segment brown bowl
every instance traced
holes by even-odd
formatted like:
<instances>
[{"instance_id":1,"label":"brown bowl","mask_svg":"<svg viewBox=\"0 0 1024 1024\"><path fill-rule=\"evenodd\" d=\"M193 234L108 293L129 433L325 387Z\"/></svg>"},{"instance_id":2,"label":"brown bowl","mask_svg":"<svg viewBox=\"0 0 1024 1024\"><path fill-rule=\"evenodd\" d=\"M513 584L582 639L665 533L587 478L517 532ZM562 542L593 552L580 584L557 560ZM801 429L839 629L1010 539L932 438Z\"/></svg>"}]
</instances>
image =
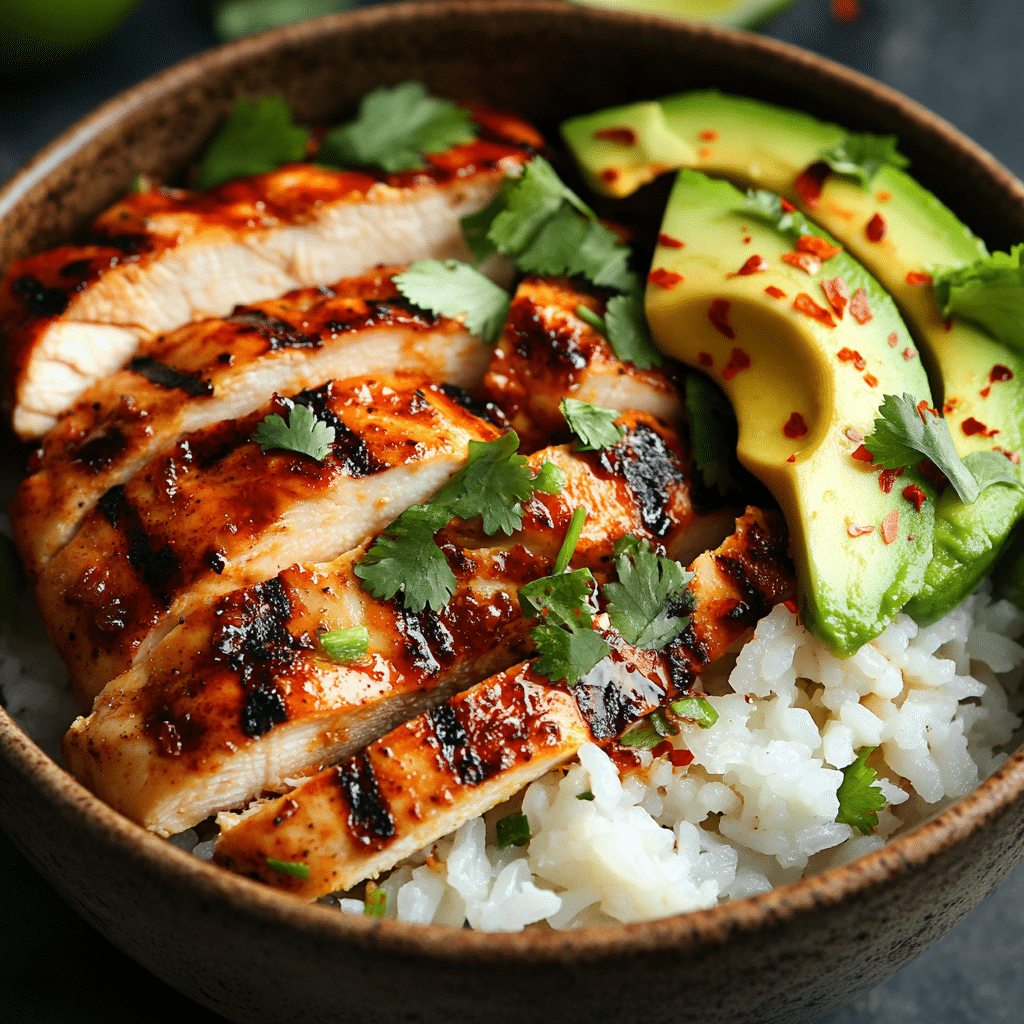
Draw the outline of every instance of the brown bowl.
<instances>
[{"instance_id":1,"label":"brown bowl","mask_svg":"<svg viewBox=\"0 0 1024 1024\"><path fill-rule=\"evenodd\" d=\"M953 926L999 884L1024 854L1024 753L1018 752L977 790L934 820L854 863L756 897L653 923L561 933L488 934L350 917L326 908L302 904L198 861L140 829L99 802L47 758L0 711L0 820L22 850L80 914L154 973L232 1020L254 1022L437 1020L530 1022L564 1020L771 1022L813 1013L879 982ZM469 96L518 111L550 131L563 117L613 104L710 85L792 106L851 127L897 134L920 179L995 248L1024 239L1024 187L991 157L926 110L869 79L792 47L743 34L524 0L453 0L371 9L301 25L211 51L157 76L104 106L52 144L0 192L0 265L64 240L126 190L140 170L170 181L182 173L238 96L283 91L303 121L328 122L349 114L360 96L374 86L418 77L439 93Z\"/></svg>"}]
</instances>

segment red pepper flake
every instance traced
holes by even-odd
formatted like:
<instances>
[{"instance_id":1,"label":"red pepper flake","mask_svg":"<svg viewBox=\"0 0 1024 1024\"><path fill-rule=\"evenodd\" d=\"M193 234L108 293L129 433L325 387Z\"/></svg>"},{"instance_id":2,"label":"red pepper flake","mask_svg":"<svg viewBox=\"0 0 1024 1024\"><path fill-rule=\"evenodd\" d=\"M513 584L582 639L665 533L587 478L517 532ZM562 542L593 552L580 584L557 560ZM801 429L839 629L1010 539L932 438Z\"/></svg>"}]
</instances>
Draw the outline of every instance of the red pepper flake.
<instances>
[{"instance_id":1,"label":"red pepper flake","mask_svg":"<svg viewBox=\"0 0 1024 1024\"><path fill-rule=\"evenodd\" d=\"M981 397L986 398L990 396L991 390L991 384L989 384L980 391L979 394Z\"/></svg>"},{"instance_id":2,"label":"red pepper flake","mask_svg":"<svg viewBox=\"0 0 1024 1024\"><path fill-rule=\"evenodd\" d=\"M902 354L904 359L907 361L911 361L915 358L917 354L915 350L909 346L904 349Z\"/></svg>"},{"instance_id":3,"label":"red pepper flake","mask_svg":"<svg viewBox=\"0 0 1024 1024\"><path fill-rule=\"evenodd\" d=\"M805 420L799 412L793 412L788 420L783 427L783 432L786 437L792 439L798 439L804 437L808 432L808 427Z\"/></svg>"},{"instance_id":4,"label":"red pepper flake","mask_svg":"<svg viewBox=\"0 0 1024 1024\"><path fill-rule=\"evenodd\" d=\"M685 246L684 242L664 233L660 233L658 236L658 243L665 247L679 249Z\"/></svg>"},{"instance_id":5,"label":"red pepper flake","mask_svg":"<svg viewBox=\"0 0 1024 1024\"><path fill-rule=\"evenodd\" d=\"M886 494L890 493L894 485L896 479L903 475L904 471L904 467L900 467L893 469L884 469L879 476L879 485L882 492Z\"/></svg>"},{"instance_id":6,"label":"red pepper flake","mask_svg":"<svg viewBox=\"0 0 1024 1024\"><path fill-rule=\"evenodd\" d=\"M886 203L892 200L892 194L889 192L884 190L880 190L876 195L877 201L881 203Z\"/></svg>"},{"instance_id":7,"label":"red pepper flake","mask_svg":"<svg viewBox=\"0 0 1024 1024\"><path fill-rule=\"evenodd\" d=\"M710 129L706 129L699 132L699 138L703 141L711 142L715 141L719 138L719 134L717 131Z\"/></svg>"},{"instance_id":8,"label":"red pepper flake","mask_svg":"<svg viewBox=\"0 0 1024 1024\"><path fill-rule=\"evenodd\" d=\"M861 10L859 0L831 0L831 12L833 17L838 21L844 24L852 24L860 18L861 14Z\"/></svg>"},{"instance_id":9,"label":"red pepper flake","mask_svg":"<svg viewBox=\"0 0 1024 1024\"><path fill-rule=\"evenodd\" d=\"M856 460L871 463L873 462L873 454L868 450L864 444L861 444L856 450L851 453L852 458Z\"/></svg>"},{"instance_id":10,"label":"red pepper flake","mask_svg":"<svg viewBox=\"0 0 1024 1024\"><path fill-rule=\"evenodd\" d=\"M767 270L769 266L768 262L758 254L754 254L746 260L738 271L728 274L727 277L740 276L746 276Z\"/></svg>"},{"instance_id":11,"label":"red pepper flake","mask_svg":"<svg viewBox=\"0 0 1024 1024\"><path fill-rule=\"evenodd\" d=\"M664 268L657 268L650 271L648 278L649 282L657 286L667 290L671 290L684 280L682 275L668 270Z\"/></svg>"},{"instance_id":12,"label":"red pepper flake","mask_svg":"<svg viewBox=\"0 0 1024 1024\"><path fill-rule=\"evenodd\" d=\"M916 408L924 423L928 423L926 413L931 413L935 418L939 416L938 410L928 405L927 400L921 399L917 405Z\"/></svg>"},{"instance_id":13,"label":"red pepper flake","mask_svg":"<svg viewBox=\"0 0 1024 1024\"><path fill-rule=\"evenodd\" d=\"M826 326L832 328L836 326L831 313L819 305L806 293L799 293L794 300L793 307L798 311L816 320Z\"/></svg>"},{"instance_id":14,"label":"red pepper flake","mask_svg":"<svg viewBox=\"0 0 1024 1024\"><path fill-rule=\"evenodd\" d=\"M823 184L831 170L827 163L821 161L811 165L799 174L794 183L794 188L806 205L812 209L817 208L819 202Z\"/></svg>"},{"instance_id":15,"label":"red pepper flake","mask_svg":"<svg viewBox=\"0 0 1024 1024\"><path fill-rule=\"evenodd\" d=\"M708 310L708 318L717 331L730 340L735 339L735 332L728 320L730 305L729 301L722 299L715 299Z\"/></svg>"},{"instance_id":16,"label":"red pepper flake","mask_svg":"<svg viewBox=\"0 0 1024 1024\"><path fill-rule=\"evenodd\" d=\"M945 401L943 408L943 414L947 416L955 409L960 400L954 396Z\"/></svg>"},{"instance_id":17,"label":"red pepper flake","mask_svg":"<svg viewBox=\"0 0 1024 1024\"><path fill-rule=\"evenodd\" d=\"M786 293L774 285L769 285L764 289L767 294L772 297L778 299L786 297Z\"/></svg>"},{"instance_id":18,"label":"red pepper flake","mask_svg":"<svg viewBox=\"0 0 1024 1024\"><path fill-rule=\"evenodd\" d=\"M866 291L862 288L858 288L853 294L850 303L850 310L853 317L862 326L874 318L868 302Z\"/></svg>"},{"instance_id":19,"label":"red pepper flake","mask_svg":"<svg viewBox=\"0 0 1024 1024\"><path fill-rule=\"evenodd\" d=\"M657 758L669 753L674 748L672 744L669 740L665 739L660 742L650 749L653 757Z\"/></svg>"},{"instance_id":20,"label":"red pepper flake","mask_svg":"<svg viewBox=\"0 0 1024 1024\"><path fill-rule=\"evenodd\" d=\"M861 525L853 523L850 523L847 528L848 535L855 538L873 533L875 529L873 525Z\"/></svg>"},{"instance_id":21,"label":"red pepper flake","mask_svg":"<svg viewBox=\"0 0 1024 1024\"><path fill-rule=\"evenodd\" d=\"M797 614L797 606L795 602L791 599L786 599L783 603L788 610L793 614Z\"/></svg>"},{"instance_id":22,"label":"red pepper flake","mask_svg":"<svg viewBox=\"0 0 1024 1024\"><path fill-rule=\"evenodd\" d=\"M889 347L894 348L898 345L898 336L896 332L891 332L887 339Z\"/></svg>"},{"instance_id":23,"label":"red pepper flake","mask_svg":"<svg viewBox=\"0 0 1024 1024\"><path fill-rule=\"evenodd\" d=\"M782 261L799 269L803 270L808 274L813 276L818 273L821 269L822 264L820 259L812 253L798 252L785 253L781 257Z\"/></svg>"},{"instance_id":24,"label":"red pepper flake","mask_svg":"<svg viewBox=\"0 0 1024 1024\"><path fill-rule=\"evenodd\" d=\"M749 236L745 236L742 241L743 241L743 244L750 244L752 240L753 239Z\"/></svg>"},{"instance_id":25,"label":"red pepper flake","mask_svg":"<svg viewBox=\"0 0 1024 1024\"><path fill-rule=\"evenodd\" d=\"M683 750L674 748L668 752L669 762L675 767L683 767L687 766L693 762L694 756L689 750Z\"/></svg>"},{"instance_id":26,"label":"red pepper flake","mask_svg":"<svg viewBox=\"0 0 1024 1024\"><path fill-rule=\"evenodd\" d=\"M906 280L909 285L915 286L933 282L932 275L924 272L911 271L906 274Z\"/></svg>"},{"instance_id":27,"label":"red pepper flake","mask_svg":"<svg viewBox=\"0 0 1024 1024\"><path fill-rule=\"evenodd\" d=\"M698 360L701 366L708 368L712 367L714 363L713 357L709 353L701 351L698 355Z\"/></svg>"},{"instance_id":28,"label":"red pepper flake","mask_svg":"<svg viewBox=\"0 0 1024 1024\"><path fill-rule=\"evenodd\" d=\"M852 362L856 370L861 371L866 368L866 360L860 353L847 347L843 347L837 354L837 358L842 362Z\"/></svg>"},{"instance_id":29,"label":"red pepper flake","mask_svg":"<svg viewBox=\"0 0 1024 1024\"><path fill-rule=\"evenodd\" d=\"M822 280L821 285L824 293L830 305L838 318L843 320L844 310L850 296L849 290L845 280L837 276L836 278Z\"/></svg>"},{"instance_id":30,"label":"red pepper flake","mask_svg":"<svg viewBox=\"0 0 1024 1024\"><path fill-rule=\"evenodd\" d=\"M1021 464L1021 457L1019 453L1006 449L997 446L994 450L998 451L1003 454L1012 464L1017 465Z\"/></svg>"},{"instance_id":31,"label":"red pepper flake","mask_svg":"<svg viewBox=\"0 0 1024 1024\"><path fill-rule=\"evenodd\" d=\"M989 428L984 424L973 417L969 417L961 423L961 428L964 434L968 436L980 435L984 437L990 437L994 436L1000 432L997 428Z\"/></svg>"},{"instance_id":32,"label":"red pepper flake","mask_svg":"<svg viewBox=\"0 0 1024 1024\"><path fill-rule=\"evenodd\" d=\"M869 387L876 387L878 384L878 380L873 374L867 373L863 378L866 384L867 383Z\"/></svg>"},{"instance_id":33,"label":"red pepper flake","mask_svg":"<svg viewBox=\"0 0 1024 1024\"><path fill-rule=\"evenodd\" d=\"M636 145L638 138L635 130L629 127L624 126L622 127L608 127L594 131L593 136L596 139L608 141L627 146L631 146Z\"/></svg>"},{"instance_id":34,"label":"red pepper flake","mask_svg":"<svg viewBox=\"0 0 1024 1024\"><path fill-rule=\"evenodd\" d=\"M823 262L842 252L842 247L834 245L824 238L813 235L802 235L797 239L796 247L799 251L811 253L818 256Z\"/></svg>"},{"instance_id":35,"label":"red pepper flake","mask_svg":"<svg viewBox=\"0 0 1024 1024\"><path fill-rule=\"evenodd\" d=\"M887 545L892 543L898 538L898 523L899 513L898 509L893 509L884 517L881 523L881 529L883 540Z\"/></svg>"},{"instance_id":36,"label":"red pepper flake","mask_svg":"<svg viewBox=\"0 0 1024 1024\"><path fill-rule=\"evenodd\" d=\"M709 159L713 156L713 150L708 147L703 147L698 151L698 155L700 159L704 160Z\"/></svg>"},{"instance_id":37,"label":"red pepper flake","mask_svg":"<svg viewBox=\"0 0 1024 1024\"><path fill-rule=\"evenodd\" d=\"M794 212L796 208L794 205L784 198L780 198L781 207L784 212Z\"/></svg>"},{"instance_id":38,"label":"red pepper flake","mask_svg":"<svg viewBox=\"0 0 1024 1024\"><path fill-rule=\"evenodd\" d=\"M914 505L916 511L920 512L923 505L927 498L926 493L914 484L909 484L902 490L902 496L910 503Z\"/></svg>"},{"instance_id":39,"label":"red pepper flake","mask_svg":"<svg viewBox=\"0 0 1024 1024\"><path fill-rule=\"evenodd\" d=\"M886 236L886 225L885 221L880 214L876 212L868 222L866 226L865 231L868 240L876 243L881 241Z\"/></svg>"},{"instance_id":40,"label":"red pepper flake","mask_svg":"<svg viewBox=\"0 0 1024 1024\"><path fill-rule=\"evenodd\" d=\"M786 460L787 463L795 463L796 459L795 454L791 454Z\"/></svg>"},{"instance_id":41,"label":"red pepper flake","mask_svg":"<svg viewBox=\"0 0 1024 1024\"><path fill-rule=\"evenodd\" d=\"M617 169L609 167L602 170L599 175L599 178L603 181L610 184L615 182L619 178L620 173Z\"/></svg>"},{"instance_id":42,"label":"red pepper flake","mask_svg":"<svg viewBox=\"0 0 1024 1024\"><path fill-rule=\"evenodd\" d=\"M989 379L991 383L1004 382L1013 379L1014 373L1007 367L997 363L992 369L990 373Z\"/></svg>"},{"instance_id":43,"label":"red pepper flake","mask_svg":"<svg viewBox=\"0 0 1024 1024\"><path fill-rule=\"evenodd\" d=\"M738 372L749 367L751 363L750 357L741 349L737 348L733 348L728 362L724 368L722 373L723 379L727 381L732 379Z\"/></svg>"}]
</instances>

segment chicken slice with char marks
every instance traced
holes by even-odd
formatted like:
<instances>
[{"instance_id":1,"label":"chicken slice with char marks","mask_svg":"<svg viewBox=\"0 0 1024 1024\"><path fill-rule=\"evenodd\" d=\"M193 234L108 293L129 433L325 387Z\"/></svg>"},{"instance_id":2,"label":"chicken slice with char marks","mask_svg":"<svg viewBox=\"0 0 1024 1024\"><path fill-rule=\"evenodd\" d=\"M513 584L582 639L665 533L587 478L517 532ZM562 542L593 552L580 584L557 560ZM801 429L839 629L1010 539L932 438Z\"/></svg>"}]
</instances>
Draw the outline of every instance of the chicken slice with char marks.
<instances>
[{"instance_id":1,"label":"chicken slice with char marks","mask_svg":"<svg viewBox=\"0 0 1024 1024\"><path fill-rule=\"evenodd\" d=\"M601 290L587 291L582 285L568 279L533 276L520 282L501 336L484 379L483 397L498 406L521 438L523 451L530 451L553 440L568 436L559 404L566 397L619 411L640 410L675 422L682 418L683 408L669 368L642 370L617 358L608 340L575 312L581 305L601 316L605 312Z\"/></svg>"},{"instance_id":2,"label":"chicken slice with char marks","mask_svg":"<svg viewBox=\"0 0 1024 1024\"><path fill-rule=\"evenodd\" d=\"M614 749L620 762L638 762L635 753L615 740L626 727L672 698L689 691L700 671L747 631L749 625L796 589L781 517L750 508L736 524L736 531L716 551L703 553L690 565L694 575L687 587L696 605L687 629L661 652L636 650L614 633L604 633L614 650L574 687L552 683L524 663L493 677L393 730L353 757L314 776L280 798L266 801L239 815L220 814L221 833L215 852L215 862L308 899L349 888L386 870L508 798L549 770L571 760L586 741ZM305 865L308 878L275 870L272 860Z\"/></svg>"},{"instance_id":3,"label":"chicken slice with char marks","mask_svg":"<svg viewBox=\"0 0 1024 1024\"><path fill-rule=\"evenodd\" d=\"M167 451L185 434L224 420L244 416L272 399L273 393L287 394L356 375L401 373L466 388L477 388L491 351L458 321L431 315L411 306L393 286L392 271L378 270L359 278L343 280L331 288L308 288L274 300L236 309L232 315L187 326L163 338L146 354L89 388L43 439L29 475L22 483L10 509L15 538L29 577L36 580L47 563L70 539L104 492L126 481L151 459Z\"/></svg>"},{"instance_id":4,"label":"chicken slice with char marks","mask_svg":"<svg viewBox=\"0 0 1024 1024\"><path fill-rule=\"evenodd\" d=\"M476 521L453 520L436 538L457 580L453 598L441 611L408 612L399 599L375 600L352 571L364 550L351 551L328 565L293 566L267 582L231 594L189 616L129 672L111 682L97 698L92 716L77 720L65 739L66 762L75 776L102 799L141 824L163 834L178 832L215 812L241 806L264 791L281 791L287 779L344 758L396 725L526 656L533 647L518 607L518 589L528 581L550 573L576 506L591 510L573 558L573 567L589 566L600 581L609 578L615 541L626 533L644 538L683 561L716 542L731 528L731 516L695 513L689 497L687 457L672 431L648 415L622 417L627 436L608 452L574 453L563 447L535 453L528 462L535 473L547 459L561 468L568 479L558 496L537 492L523 507L523 528L509 537L485 538ZM370 634L367 659L347 666L334 663L319 648L318 633L365 624Z\"/></svg>"},{"instance_id":5,"label":"chicken slice with char marks","mask_svg":"<svg viewBox=\"0 0 1024 1024\"><path fill-rule=\"evenodd\" d=\"M268 173L229 182L203 194L167 188L126 196L93 222L87 245L68 245L13 263L0 285L0 332L8 338L8 407L12 409L14 430L23 438L40 437L86 388L117 369L163 334L194 320L228 315L234 307L362 273L375 266L428 258L473 260L461 233L460 219L490 202L508 173L515 173L544 141L529 125L509 115L473 109L482 134L476 141L430 156L426 169L392 174L334 170L309 164L290 164Z\"/></svg>"},{"instance_id":6,"label":"chicken slice with char marks","mask_svg":"<svg viewBox=\"0 0 1024 1024\"><path fill-rule=\"evenodd\" d=\"M500 431L467 411L439 387L386 377L364 377L328 384L290 399L278 399L254 413L186 436L165 456L152 461L126 484L107 490L76 536L46 567L37 586L37 600L53 643L68 666L79 697L89 702L109 680L124 672L193 609L239 587L264 580L297 561L325 562L352 548L389 523L409 505L426 500L465 462L469 440L488 441ZM275 413L290 421L294 403L305 405L336 433L325 459L276 448L264 450L249 437L265 415Z\"/></svg>"}]
</instances>

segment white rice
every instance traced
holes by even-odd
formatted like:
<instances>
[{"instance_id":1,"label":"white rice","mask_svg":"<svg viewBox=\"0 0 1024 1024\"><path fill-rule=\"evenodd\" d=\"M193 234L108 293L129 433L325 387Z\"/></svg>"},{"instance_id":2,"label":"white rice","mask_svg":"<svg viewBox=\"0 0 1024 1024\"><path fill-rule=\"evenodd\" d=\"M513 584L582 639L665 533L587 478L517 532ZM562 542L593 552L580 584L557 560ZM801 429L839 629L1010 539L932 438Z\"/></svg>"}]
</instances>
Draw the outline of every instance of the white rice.
<instances>
[{"instance_id":1,"label":"white rice","mask_svg":"<svg viewBox=\"0 0 1024 1024\"><path fill-rule=\"evenodd\" d=\"M783 604L764 619L730 666L705 676L702 684L719 716L712 728L684 725L672 743L693 753L693 763L680 769L644 751L642 769L623 777L597 745L584 746L577 764L536 781L519 798L463 825L456 833L412 858L379 883L387 896L386 915L408 921L512 932L537 923L557 929L614 922L641 921L713 906L721 901L757 893L877 849L890 835L918 824L973 788L997 767L1020 722L1009 705L1023 674L1024 649L1012 639L1024 630L1024 614L1007 601L992 601L986 585L940 622L923 629L901 614L880 637L847 660L838 659L801 627ZM47 642L30 599L25 599L19 636L0 628L0 692L9 715L58 762L61 737L78 711L63 666ZM888 804L870 836L835 821L842 773L862 747L879 747L871 761ZM497 849L494 822L522 806L532 834L528 846ZM171 841L208 859L214 846L191 830ZM324 898L346 912L364 913L363 900L342 896Z\"/></svg>"}]
</instances>

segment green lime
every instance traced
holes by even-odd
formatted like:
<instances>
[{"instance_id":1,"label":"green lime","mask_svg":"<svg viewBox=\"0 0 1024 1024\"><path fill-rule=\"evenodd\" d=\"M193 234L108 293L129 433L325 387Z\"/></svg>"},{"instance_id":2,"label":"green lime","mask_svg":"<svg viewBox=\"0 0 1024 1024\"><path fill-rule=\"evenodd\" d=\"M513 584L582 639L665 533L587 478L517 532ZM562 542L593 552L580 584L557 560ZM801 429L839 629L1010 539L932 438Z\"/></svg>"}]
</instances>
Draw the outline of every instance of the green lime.
<instances>
[{"instance_id":1,"label":"green lime","mask_svg":"<svg viewBox=\"0 0 1024 1024\"><path fill-rule=\"evenodd\" d=\"M584 5L660 16L668 18L683 19L739 28L755 28L790 5L794 0L573 0Z\"/></svg>"}]
</instances>

